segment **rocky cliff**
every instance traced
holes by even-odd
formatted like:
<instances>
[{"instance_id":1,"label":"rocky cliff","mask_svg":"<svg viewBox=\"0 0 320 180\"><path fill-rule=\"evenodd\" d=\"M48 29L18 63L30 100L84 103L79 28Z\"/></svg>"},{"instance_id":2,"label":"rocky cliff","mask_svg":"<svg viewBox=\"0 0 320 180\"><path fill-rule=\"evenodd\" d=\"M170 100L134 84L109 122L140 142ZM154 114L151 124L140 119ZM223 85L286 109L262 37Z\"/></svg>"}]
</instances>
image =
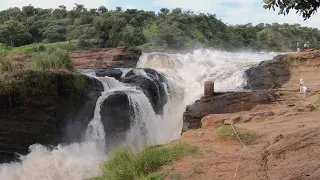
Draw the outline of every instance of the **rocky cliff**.
<instances>
[{"instance_id":1,"label":"rocky cliff","mask_svg":"<svg viewBox=\"0 0 320 180\"><path fill-rule=\"evenodd\" d=\"M261 91L257 92L231 92L216 94L212 96L205 96L200 99L193 104L187 107L184 113L183 118L184 122L183 128L183 132L189 129L196 129L201 127L201 119L206 116L212 114L235 113L235 112L246 111L250 110L254 107L259 104L267 104L276 100L276 96L274 92L270 91Z\"/></svg>"},{"instance_id":2,"label":"rocky cliff","mask_svg":"<svg viewBox=\"0 0 320 180\"><path fill-rule=\"evenodd\" d=\"M93 69L100 68L132 68L136 67L136 64L142 52L141 51L131 47L119 47L117 48L95 49L93 49L85 51L75 51L70 54L76 68L82 69L89 68Z\"/></svg>"},{"instance_id":3,"label":"rocky cliff","mask_svg":"<svg viewBox=\"0 0 320 180\"><path fill-rule=\"evenodd\" d=\"M247 84L246 89L256 90L269 89L273 89L281 87L284 84L289 81L291 74L289 66L284 62L283 63L283 58L287 58L287 55L278 55L280 56L276 56L273 60L261 62L258 66L254 67L251 68L245 71L245 72L247 79Z\"/></svg>"},{"instance_id":4,"label":"rocky cliff","mask_svg":"<svg viewBox=\"0 0 320 180\"><path fill-rule=\"evenodd\" d=\"M0 162L6 162L17 159L15 153L26 154L28 151L28 147L33 144L38 143L45 145L55 145L62 142L74 142L81 141L88 123L93 118L96 101L101 94L103 87L101 83L97 80L80 74L61 72L46 72L26 71L26 72L14 74L5 78L5 80L0 82Z\"/></svg>"}]
</instances>

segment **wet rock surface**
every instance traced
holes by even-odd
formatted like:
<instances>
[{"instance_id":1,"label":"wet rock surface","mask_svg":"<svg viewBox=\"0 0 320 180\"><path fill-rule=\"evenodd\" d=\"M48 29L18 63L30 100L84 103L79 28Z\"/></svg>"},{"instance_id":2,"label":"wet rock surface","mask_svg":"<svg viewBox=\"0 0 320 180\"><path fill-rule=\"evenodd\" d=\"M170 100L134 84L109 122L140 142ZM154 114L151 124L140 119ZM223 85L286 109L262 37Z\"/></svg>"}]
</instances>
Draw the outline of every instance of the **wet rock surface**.
<instances>
[{"instance_id":1,"label":"wet rock surface","mask_svg":"<svg viewBox=\"0 0 320 180\"><path fill-rule=\"evenodd\" d=\"M215 114L234 113L244 111L248 111L255 107L256 105L261 104L267 104L272 102L276 100L275 92L271 91L259 91L255 92L231 92L216 94L213 96L204 96L198 101L188 107L183 116L184 124L183 132L189 129L196 129L201 127L201 119L211 114Z\"/></svg>"},{"instance_id":2,"label":"wet rock surface","mask_svg":"<svg viewBox=\"0 0 320 180\"><path fill-rule=\"evenodd\" d=\"M103 90L102 84L96 79L81 75L72 73L60 72L45 72L27 71L22 73L18 73L6 78L5 81L0 82L0 163L16 160L16 153L22 154L26 154L30 145L38 143L48 146L63 142L76 142L81 141L88 124L93 117L96 102L98 98Z\"/></svg>"},{"instance_id":3,"label":"wet rock surface","mask_svg":"<svg viewBox=\"0 0 320 180\"><path fill-rule=\"evenodd\" d=\"M245 72L247 79L247 83L248 85L244 88L254 90L273 89L281 87L284 84L290 80L291 74L290 69L285 63L281 62L281 58L285 58L285 55L278 55L280 56L276 56L273 60L261 62L258 66L254 67L251 68L245 71Z\"/></svg>"}]
</instances>

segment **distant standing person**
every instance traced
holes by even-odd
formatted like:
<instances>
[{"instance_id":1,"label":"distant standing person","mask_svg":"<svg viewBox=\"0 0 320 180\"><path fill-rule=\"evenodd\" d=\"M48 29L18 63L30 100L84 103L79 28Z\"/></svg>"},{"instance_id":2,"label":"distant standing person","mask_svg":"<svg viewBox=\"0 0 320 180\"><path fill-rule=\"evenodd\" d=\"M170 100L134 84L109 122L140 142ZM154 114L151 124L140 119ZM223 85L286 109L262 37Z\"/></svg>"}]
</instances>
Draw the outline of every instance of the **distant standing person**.
<instances>
[{"instance_id":1,"label":"distant standing person","mask_svg":"<svg viewBox=\"0 0 320 180\"><path fill-rule=\"evenodd\" d=\"M304 43L304 49L307 50L308 48L308 44L306 43L308 42Z\"/></svg>"},{"instance_id":2,"label":"distant standing person","mask_svg":"<svg viewBox=\"0 0 320 180\"><path fill-rule=\"evenodd\" d=\"M296 43L297 51L298 52L300 52L300 43L298 42Z\"/></svg>"},{"instance_id":3,"label":"distant standing person","mask_svg":"<svg viewBox=\"0 0 320 180\"><path fill-rule=\"evenodd\" d=\"M310 43L311 42L307 41L307 49L310 49Z\"/></svg>"}]
</instances>

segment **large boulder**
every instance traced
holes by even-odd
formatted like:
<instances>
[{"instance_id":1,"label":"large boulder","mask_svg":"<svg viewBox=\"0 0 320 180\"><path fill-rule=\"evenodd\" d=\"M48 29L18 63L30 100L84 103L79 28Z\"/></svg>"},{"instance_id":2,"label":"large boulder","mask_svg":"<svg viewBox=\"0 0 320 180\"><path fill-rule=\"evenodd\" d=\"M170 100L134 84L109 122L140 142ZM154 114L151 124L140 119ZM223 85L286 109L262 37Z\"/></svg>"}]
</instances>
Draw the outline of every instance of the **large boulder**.
<instances>
[{"instance_id":1,"label":"large boulder","mask_svg":"<svg viewBox=\"0 0 320 180\"><path fill-rule=\"evenodd\" d=\"M218 114L233 113L250 110L254 107L259 104L267 104L276 100L277 97L273 91L259 91L255 92L229 92L216 94L213 96L204 96L193 104L189 106L187 106L186 110L183 115L183 131L190 129L196 129L201 127L201 119L206 116L212 114Z\"/></svg>"},{"instance_id":2,"label":"large boulder","mask_svg":"<svg viewBox=\"0 0 320 180\"><path fill-rule=\"evenodd\" d=\"M95 49L91 49L86 51L75 51L70 54L72 60L77 69L88 69L121 68L134 68L142 53L141 50L131 47L120 47L116 48Z\"/></svg>"},{"instance_id":3,"label":"large boulder","mask_svg":"<svg viewBox=\"0 0 320 180\"><path fill-rule=\"evenodd\" d=\"M45 145L55 145L59 143L63 143L78 142L83 140L84 133L90 120L93 118L96 102L103 89L102 83L97 80L80 74L63 72L47 72L28 71L5 77L5 80L0 82L0 163L16 160L16 153L23 154L27 154L30 145L38 143Z\"/></svg>"},{"instance_id":4,"label":"large boulder","mask_svg":"<svg viewBox=\"0 0 320 180\"><path fill-rule=\"evenodd\" d=\"M164 84L166 84L167 83L165 77L156 71L152 69L134 69L130 71L126 74L125 78L119 80L122 82L133 86L139 87L144 93L148 98L151 103L156 114L162 114L163 112L164 105L167 103L168 99Z\"/></svg>"},{"instance_id":5,"label":"large boulder","mask_svg":"<svg viewBox=\"0 0 320 180\"><path fill-rule=\"evenodd\" d=\"M95 70L96 76L99 77L106 77L104 76L112 77L118 80L120 79L123 73L120 69L108 68L110 69L101 69Z\"/></svg>"},{"instance_id":6,"label":"large boulder","mask_svg":"<svg viewBox=\"0 0 320 180\"><path fill-rule=\"evenodd\" d=\"M126 93L122 91L117 91L107 97L103 102L101 108L101 117L104 127L106 135L106 140L115 139L120 140L121 133L123 133L127 131L130 127L131 117L131 108L129 102L128 97Z\"/></svg>"},{"instance_id":7,"label":"large boulder","mask_svg":"<svg viewBox=\"0 0 320 180\"><path fill-rule=\"evenodd\" d=\"M290 69L288 65L281 61L281 59L286 57L288 55L278 55L280 56L276 56L273 60L267 61L262 61L258 66L254 67L251 68L245 71L245 72L247 79L247 84L246 89L256 90L269 89L273 89L281 87L284 84L289 81L289 80L291 76Z\"/></svg>"}]
</instances>

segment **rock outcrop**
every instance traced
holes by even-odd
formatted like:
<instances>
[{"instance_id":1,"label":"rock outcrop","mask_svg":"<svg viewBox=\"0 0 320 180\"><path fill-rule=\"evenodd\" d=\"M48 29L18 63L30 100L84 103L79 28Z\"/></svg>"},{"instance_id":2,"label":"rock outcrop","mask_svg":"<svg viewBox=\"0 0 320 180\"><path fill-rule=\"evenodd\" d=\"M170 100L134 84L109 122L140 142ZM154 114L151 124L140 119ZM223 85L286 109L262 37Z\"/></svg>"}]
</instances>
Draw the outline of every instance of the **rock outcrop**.
<instances>
[{"instance_id":1,"label":"rock outcrop","mask_svg":"<svg viewBox=\"0 0 320 180\"><path fill-rule=\"evenodd\" d=\"M136 64L142 52L132 47L117 47L119 48L99 49L93 49L85 51L75 51L70 54L71 58L73 61L76 68L81 69L92 68L90 69L117 68L132 68L136 67Z\"/></svg>"},{"instance_id":2,"label":"rock outcrop","mask_svg":"<svg viewBox=\"0 0 320 180\"><path fill-rule=\"evenodd\" d=\"M124 133L130 128L131 122L131 116L132 118L131 109L132 109L129 103L128 97L126 93L122 91L116 91L103 101L101 108L101 119L104 126L105 131L106 135L106 142L108 146L112 146L112 143L117 143L117 141L125 140L124 139Z\"/></svg>"},{"instance_id":3,"label":"rock outcrop","mask_svg":"<svg viewBox=\"0 0 320 180\"><path fill-rule=\"evenodd\" d=\"M185 112L183 116L184 123L183 124L183 132L189 129L196 129L201 127L201 119L206 116L212 114L218 114L233 113L250 110L259 104L267 104L276 100L277 97L273 91L258 91L256 92L231 92L216 94L213 96L205 96L200 99L193 104L187 107Z\"/></svg>"},{"instance_id":4,"label":"rock outcrop","mask_svg":"<svg viewBox=\"0 0 320 180\"><path fill-rule=\"evenodd\" d=\"M16 153L22 154L26 154L30 145L38 143L45 145L54 145L65 142L65 143L81 141L88 124L93 117L96 102L98 98L103 90L102 84L97 80L83 75L63 72L45 72L28 71L21 73L17 73L5 78L5 81L0 81L0 163L11 161L16 159Z\"/></svg>"},{"instance_id":5,"label":"rock outcrop","mask_svg":"<svg viewBox=\"0 0 320 180\"><path fill-rule=\"evenodd\" d=\"M118 80L120 79L123 73L120 69L108 68L110 69L101 69L95 70L96 76L99 77L106 77L104 76L112 77Z\"/></svg>"},{"instance_id":6,"label":"rock outcrop","mask_svg":"<svg viewBox=\"0 0 320 180\"><path fill-rule=\"evenodd\" d=\"M156 71L152 69L147 68L145 69L135 69L130 71L126 74L125 78L119 80L122 82L130 85L139 87L144 93L148 98L151 103L156 114L162 114L163 112L164 105L167 103L168 99L165 88L164 83L167 83L165 77Z\"/></svg>"},{"instance_id":7,"label":"rock outcrop","mask_svg":"<svg viewBox=\"0 0 320 180\"><path fill-rule=\"evenodd\" d=\"M125 139L125 133L132 125L133 119L135 116L132 105L129 100L128 93L138 93L129 89L130 90L119 91L115 91L104 100L101 107L101 116L104 127L106 134L106 140L109 145L120 141ZM164 106L167 103L168 99L165 88L166 88L164 84L167 83L165 77L154 70L150 69L133 69L129 70L123 78L119 77L120 81L128 86L132 86L132 89L139 89L145 94L152 106L155 113L158 114L162 114ZM101 76L108 74L110 77L114 77L114 70L110 69L111 70L103 70ZM98 75L97 70L96 73Z\"/></svg>"},{"instance_id":8,"label":"rock outcrop","mask_svg":"<svg viewBox=\"0 0 320 180\"><path fill-rule=\"evenodd\" d=\"M288 82L291 76L290 69L285 63L280 60L285 57L287 56L285 55L278 55L280 56L276 56L273 60L261 62L258 66L254 67L251 68L245 71L245 72L247 79L247 83L248 85L244 88L254 90L271 89L275 89L280 87L287 82Z\"/></svg>"}]
</instances>

